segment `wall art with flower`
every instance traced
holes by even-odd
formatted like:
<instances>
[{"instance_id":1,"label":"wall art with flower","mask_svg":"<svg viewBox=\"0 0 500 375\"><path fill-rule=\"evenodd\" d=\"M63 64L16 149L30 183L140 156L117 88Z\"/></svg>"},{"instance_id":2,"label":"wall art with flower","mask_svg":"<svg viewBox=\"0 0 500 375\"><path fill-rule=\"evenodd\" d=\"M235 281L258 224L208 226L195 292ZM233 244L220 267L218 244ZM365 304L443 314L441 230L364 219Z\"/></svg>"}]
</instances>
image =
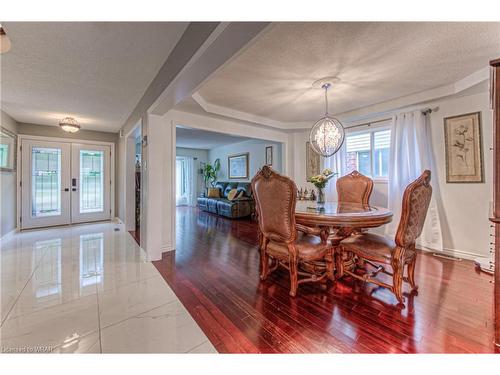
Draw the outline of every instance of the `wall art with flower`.
<instances>
[{"instance_id":1,"label":"wall art with flower","mask_svg":"<svg viewBox=\"0 0 500 375\"><path fill-rule=\"evenodd\" d=\"M456 116L444 118L445 136L445 150L447 183L480 183L484 182L484 176L482 154L481 117L481 112L477 112Z\"/></svg>"}]
</instances>

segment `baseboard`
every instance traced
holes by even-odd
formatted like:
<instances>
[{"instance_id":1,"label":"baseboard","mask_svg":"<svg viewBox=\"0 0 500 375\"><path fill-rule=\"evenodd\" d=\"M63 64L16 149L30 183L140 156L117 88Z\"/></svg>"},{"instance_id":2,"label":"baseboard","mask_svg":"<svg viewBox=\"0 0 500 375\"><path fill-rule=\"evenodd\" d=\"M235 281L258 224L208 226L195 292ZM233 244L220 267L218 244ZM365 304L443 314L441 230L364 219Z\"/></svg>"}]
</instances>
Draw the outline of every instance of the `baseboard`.
<instances>
[{"instance_id":1,"label":"baseboard","mask_svg":"<svg viewBox=\"0 0 500 375\"><path fill-rule=\"evenodd\" d=\"M469 252L456 249L445 248L444 247L442 251L435 250L425 246L421 244L420 243L417 247L417 248L423 251L433 253L441 253L444 255L455 258L459 258L467 260L471 260L473 261L479 258L483 258L487 259L488 258L480 254L474 253Z\"/></svg>"},{"instance_id":2,"label":"baseboard","mask_svg":"<svg viewBox=\"0 0 500 375\"><path fill-rule=\"evenodd\" d=\"M14 229L9 232L5 234L1 237L0 238L0 242L3 242L8 240L12 238L13 236L17 231L17 229Z\"/></svg>"},{"instance_id":3,"label":"baseboard","mask_svg":"<svg viewBox=\"0 0 500 375\"><path fill-rule=\"evenodd\" d=\"M162 253L165 252L174 251L176 247L171 244L165 244L167 245L162 245L161 248Z\"/></svg>"}]
</instances>

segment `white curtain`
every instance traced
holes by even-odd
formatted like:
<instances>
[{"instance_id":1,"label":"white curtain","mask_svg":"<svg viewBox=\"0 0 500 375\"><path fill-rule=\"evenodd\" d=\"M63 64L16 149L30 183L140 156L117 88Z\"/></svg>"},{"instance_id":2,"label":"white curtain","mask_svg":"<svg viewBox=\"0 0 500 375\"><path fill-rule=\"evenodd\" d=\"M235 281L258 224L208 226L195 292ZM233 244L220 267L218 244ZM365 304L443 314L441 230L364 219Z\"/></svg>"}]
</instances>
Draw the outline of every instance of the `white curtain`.
<instances>
[{"instance_id":1,"label":"white curtain","mask_svg":"<svg viewBox=\"0 0 500 375\"><path fill-rule=\"evenodd\" d=\"M437 181L438 177L432 152L431 135L427 117L420 110L412 112L404 113L393 116L392 121L388 190L388 207L394 214L392 222L386 226L386 234L391 237L395 236L400 219L403 194L406 186L419 177L425 169L431 170L431 184L433 188L433 196L429 208L422 234L419 240L419 245L433 250L442 251L442 237L440 217L437 204L436 196L439 196L439 187Z\"/></svg>"},{"instance_id":2,"label":"white curtain","mask_svg":"<svg viewBox=\"0 0 500 375\"><path fill-rule=\"evenodd\" d=\"M337 179L345 174L346 170L346 149L345 143L338 152L332 156L324 159L324 168L328 168L338 174L330 180L327 185L325 189L325 197L327 201L337 201L338 197L336 189L336 183Z\"/></svg>"},{"instance_id":3,"label":"white curtain","mask_svg":"<svg viewBox=\"0 0 500 375\"><path fill-rule=\"evenodd\" d=\"M176 205L179 206L185 205L194 206L196 205L196 188L197 180L195 170L195 162L194 157L186 156L176 158Z\"/></svg>"}]
</instances>

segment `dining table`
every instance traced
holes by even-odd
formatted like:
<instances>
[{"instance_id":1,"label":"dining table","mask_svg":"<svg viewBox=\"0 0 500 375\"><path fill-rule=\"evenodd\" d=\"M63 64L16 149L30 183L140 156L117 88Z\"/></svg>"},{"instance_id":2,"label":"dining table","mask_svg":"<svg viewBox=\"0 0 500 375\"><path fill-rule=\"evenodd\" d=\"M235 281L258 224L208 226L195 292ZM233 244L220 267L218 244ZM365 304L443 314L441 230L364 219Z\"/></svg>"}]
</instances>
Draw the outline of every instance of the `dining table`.
<instances>
[{"instance_id":1,"label":"dining table","mask_svg":"<svg viewBox=\"0 0 500 375\"><path fill-rule=\"evenodd\" d=\"M343 202L326 202L323 204L319 204L314 201L299 200L296 204L295 213L296 223L309 228L315 228L320 229L323 239L331 242L332 246L338 246L341 240L349 236L354 232L360 232L366 229L380 227L392 221L393 213L387 208L366 204ZM324 262L306 262L305 265L309 272L323 272L325 268ZM354 258L346 258L344 261L345 268L349 269L354 266Z\"/></svg>"}]
</instances>

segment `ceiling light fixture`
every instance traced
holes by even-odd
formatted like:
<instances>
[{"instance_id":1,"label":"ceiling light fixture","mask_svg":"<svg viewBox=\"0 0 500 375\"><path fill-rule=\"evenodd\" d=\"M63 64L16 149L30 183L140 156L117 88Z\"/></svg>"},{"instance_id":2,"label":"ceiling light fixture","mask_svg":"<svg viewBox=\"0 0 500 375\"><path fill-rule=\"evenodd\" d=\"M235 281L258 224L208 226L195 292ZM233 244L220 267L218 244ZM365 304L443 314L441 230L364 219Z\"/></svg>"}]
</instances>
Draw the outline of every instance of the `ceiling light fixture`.
<instances>
[{"instance_id":1,"label":"ceiling light fixture","mask_svg":"<svg viewBox=\"0 0 500 375\"><path fill-rule=\"evenodd\" d=\"M0 54L2 54L8 52L11 48L11 43L10 39L7 35L5 31L1 25L0 26Z\"/></svg>"},{"instance_id":2,"label":"ceiling light fixture","mask_svg":"<svg viewBox=\"0 0 500 375\"><path fill-rule=\"evenodd\" d=\"M80 130L80 126L78 123L74 118L70 117L66 117L59 122L59 126L65 131L70 133L74 133Z\"/></svg>"},{"instance_id":3,"label":"ceiling light fixture","mask_svg":"<svg viewBox=\"0 0 500 375\"><path fill-rule=\"evenodd\" d=\"M332 85L332 81L339 79L334 79L329 80L325 79L314 82L313 86L323 88L325 92L325 104L326 108L324 117L317 121L313 126L310 132L309 139L310 137L310 143L314 151L324 157L329 157L335 154L340 148L344 142L345 134L343 126L339 120L330 116L328 112L328 90Z\"/></svg>"}]
</instances>

